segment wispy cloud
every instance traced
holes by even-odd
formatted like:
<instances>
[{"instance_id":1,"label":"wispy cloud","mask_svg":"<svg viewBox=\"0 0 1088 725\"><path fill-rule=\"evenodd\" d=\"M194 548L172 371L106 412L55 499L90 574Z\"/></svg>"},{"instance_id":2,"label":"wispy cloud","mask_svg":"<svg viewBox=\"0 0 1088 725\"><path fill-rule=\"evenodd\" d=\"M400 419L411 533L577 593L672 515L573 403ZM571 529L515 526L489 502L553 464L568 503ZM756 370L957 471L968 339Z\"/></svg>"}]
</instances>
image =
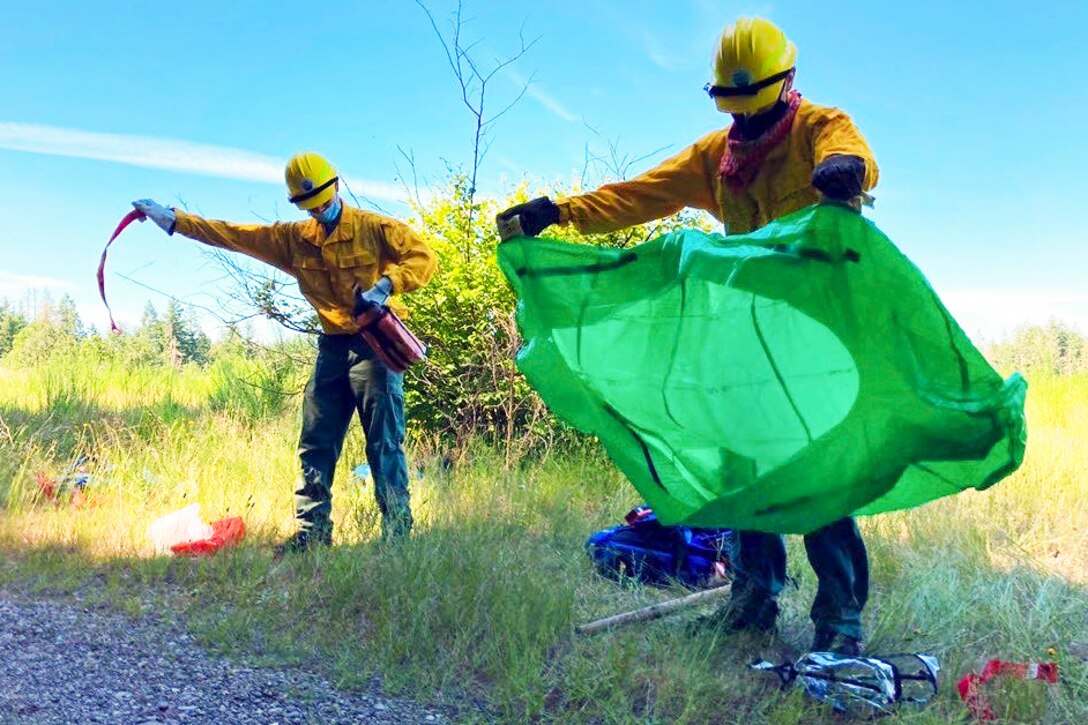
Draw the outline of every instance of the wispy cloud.
<instances>
[{"instance_id":1,"label":"wispy cloud","mask_svg":"<svg viewBox=\"0 0 1088 725\"><path fill-rule=\"evenodd\" d=\"M41 289L65 289L72 285L68 282L53 278L28 275L20 275L0 270L0 297L20 294L28 290Z\"/></svg>"},{"instance_id":2,"label":"wispy cloud","mask_svg":"<svg viewBox=\"0 0 1088 725\"><path fill-rule=\"evenodd\" d=\"M514 71L506 69L505 73L509 79L517 85L526 87L526 94L538 102L548 110L567 122L577 122L578 117L552 96L538 89L534 82Z\"/></svg>"},{"instance_id":3,"label":"wispy cloud","mask_svg":"<svg viewBox=\"0 0 1088 725\"><path fill-rule=\"evenodd\" d=\"M265 183L283 184L283 171L285 160L240 149L158 137L105 133L33 124L0 122L0 148L31 153L100 160L136 166ZM389 201L403 201L407 198L403 188L395 184L347 176L349 183L362 196Z\"/></svg>"},{"instance_id":4,"label":"wispy cloud","mask_svg":"<svg viewBox=\"0 0 1088 725\"><path fill-rule=\"evenodd\" d=\"M503 156L495 156L491 159L499 165L511 173L519 176L525 173L525 169L521 166L517 165L514 161L507 157Z\"/></svg>"},{"instance_id":5,"label":"wispy cloud","mask_svg":"<svg viewBox=\"0 0 1088 725\"><path fill-rule=\"evenodd\" d=\"M666 71L676 71L681 65L675 57L664 50L664 44L660 41L656 35L648 30L642 31L643 44L647 57L658 67Z\"/></svg>"}]
</instances>

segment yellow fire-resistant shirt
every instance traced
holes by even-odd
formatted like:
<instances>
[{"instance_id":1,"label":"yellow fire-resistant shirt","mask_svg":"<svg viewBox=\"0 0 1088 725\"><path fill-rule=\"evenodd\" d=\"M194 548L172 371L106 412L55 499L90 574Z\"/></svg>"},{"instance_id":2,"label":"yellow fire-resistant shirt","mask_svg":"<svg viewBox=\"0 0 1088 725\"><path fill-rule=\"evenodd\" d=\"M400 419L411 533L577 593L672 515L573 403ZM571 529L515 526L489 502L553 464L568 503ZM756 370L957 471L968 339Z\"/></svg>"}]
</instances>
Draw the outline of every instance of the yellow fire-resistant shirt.
<instances>
[{"instance_id":1,"label":"yellow fire-resistant shirt","mask_svg":"<svg viewBox=\"0 0 1088 725\"><path fill-rule=\"evenodd\" d=\"M433 275L436 265L436 255L409 226L391 218L345 205L339 223L331 235L326 235L323 226L315 219L267 225L248 225L209 220L176 209L176 232L209 245L242 253L267 263L296 278L301 292L317 312L324 332L328 334L356 333L358 329L352 316L355 284L367 290L384 275L392 281L394 295L410 292L425 284ZM390 306L401 318L407 314L405 307L392 297Z\"/></svg>"},{"instance_id":2,"label":"yellow fire-resistant shirt","mask_svg":"<svg viewBox=\"0 0 1088 725\"><path fill-rule=\"evenodd\" d=\"M859 156L865 163L864 190L872 189L877 183L878 169L869 146L848 115L840 110L802 100L788 135L767 156L754 180L742 191L734 192L722 181L719 169L726 148L727 128L708 134L680 153L634 179L606 185L592 192L559 200L560 223L572 223L582 233L607 232L665 217L688 207L706 210L723 222L727 234L751 232L775 219L815 203L820 199L810 180L814 167L828 157L839 154Z\"/></svg>"}]
</instances>

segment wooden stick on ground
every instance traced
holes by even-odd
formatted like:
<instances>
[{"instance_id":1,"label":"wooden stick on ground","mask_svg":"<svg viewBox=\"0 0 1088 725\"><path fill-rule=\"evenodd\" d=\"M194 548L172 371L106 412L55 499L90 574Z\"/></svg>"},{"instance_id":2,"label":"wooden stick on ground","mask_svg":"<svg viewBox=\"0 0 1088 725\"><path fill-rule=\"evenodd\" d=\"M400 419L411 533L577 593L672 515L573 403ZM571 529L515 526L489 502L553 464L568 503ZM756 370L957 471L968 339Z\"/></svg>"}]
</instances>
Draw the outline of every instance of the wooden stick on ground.
<instances>
[{"instance_id":1,"label":"wooden stick on ground","mask_svg":"<svg viewBox=\"0 0 1088 725\"><path fill-rule=\"evenodd\" d=\"M587 635L635 622L646 621L662 617L677 611L721 596L731 590L727 584L699 592L679 598L662 602L635 610L600 619L575 627L575 634Z\"/></svg>"}]
</instances>

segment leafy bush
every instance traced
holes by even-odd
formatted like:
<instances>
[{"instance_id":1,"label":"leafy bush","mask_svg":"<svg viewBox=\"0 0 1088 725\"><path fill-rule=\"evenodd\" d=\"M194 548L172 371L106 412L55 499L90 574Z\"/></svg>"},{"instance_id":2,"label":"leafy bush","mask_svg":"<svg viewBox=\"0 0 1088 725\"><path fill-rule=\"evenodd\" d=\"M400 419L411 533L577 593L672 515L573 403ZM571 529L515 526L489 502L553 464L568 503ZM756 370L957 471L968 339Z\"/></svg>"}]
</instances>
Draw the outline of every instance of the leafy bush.
<instances>
[{"instance_id":1,"label":"leafy bush","mask_svg":"<svg viewBox=\"0 0 1088 725\"><path fill-rule=\"evenodd\" d=\"M515 298L498 267L495 250L499 242L493 218L499 211L535 196L524 182L503 199L474 196L467 175L453 173L444 192L414 206L413 225L439 258L438 270L428 285L410 295L411 327L430 347L427 364L410 374L407 399L411 422L425 433L454 446L459 452L470 438L479 437L505 445L510 460L527 451L552 444L558 437L570 435L550 414L515 367L515 356L522 343L513 316ZM706 224L698 215L686 213L649 225L643 225L604 235L583 236L571 227L551 227L545 235L574 242L624 247L681 227ZM554 197L565 192L554 189L544 192Z\"/></svg>"}]
</instances>

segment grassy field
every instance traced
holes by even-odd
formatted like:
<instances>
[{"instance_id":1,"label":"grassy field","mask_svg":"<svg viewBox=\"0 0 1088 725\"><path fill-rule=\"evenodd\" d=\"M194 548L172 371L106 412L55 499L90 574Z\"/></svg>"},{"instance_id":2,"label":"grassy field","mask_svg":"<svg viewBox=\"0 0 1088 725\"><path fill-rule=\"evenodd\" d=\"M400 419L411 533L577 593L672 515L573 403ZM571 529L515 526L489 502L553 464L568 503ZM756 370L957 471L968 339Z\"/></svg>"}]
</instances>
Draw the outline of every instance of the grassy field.
<instances>
[{"instance_id":1,"label":"grassy field","mask_svg":"<svg viewBox=\"0 0 1088 725\"><path fill-rule=\"evenodd\" d=\"M501 456L481 446L451 472L417 455L423 476L412 483L417 530L408 543L391 548L378 543L379 517L370 487L351 479L349 469L364 459L361 435L352 431L335 487L336 547L274 563L269 546L292 530L291 492L296 480L297 409L266 416L259 402L224 395L224 382L194 371L70 370L54 365L28 372L0 370L0 586L56 595L77 591L138 618L150 609L176 611L208 647L257 663L302 662L320 668L348 688L380 672L391 689L428 701L454 704L465 721L613 723L835 723L827 711L744 667L754 657L800 655L812 635L806 612L816 586L799 541L791 539L790 567L800 586L783 594L782 632L776 640L689 638L682 624L696 612L589 638L573 635L577 623L679 594L618 586L594 576L581 547L589 532L615 522L637 499L633 489L589 446L504 470ZM954 682L988 658L1059 661L1064 681L1048 693L1045 713L1025 712L1025 722L1080 723L1088 719L1088 377L1030 380L1028 455L1021 471L989 492L966 494L915 510L862 521L872 558L874 587L866 613L870 652L914 651L935 654L943 666L940 698L921 711L900 711L889 722L948 723L964 717ZM206 519L243 515L250 533L242 547L202 561L154 556L145 529L156 517L194 501L201 504ZM84 506L44 502L33 474L57 475L79 454L96 457Z\"/></svg>"}]
</instances>

